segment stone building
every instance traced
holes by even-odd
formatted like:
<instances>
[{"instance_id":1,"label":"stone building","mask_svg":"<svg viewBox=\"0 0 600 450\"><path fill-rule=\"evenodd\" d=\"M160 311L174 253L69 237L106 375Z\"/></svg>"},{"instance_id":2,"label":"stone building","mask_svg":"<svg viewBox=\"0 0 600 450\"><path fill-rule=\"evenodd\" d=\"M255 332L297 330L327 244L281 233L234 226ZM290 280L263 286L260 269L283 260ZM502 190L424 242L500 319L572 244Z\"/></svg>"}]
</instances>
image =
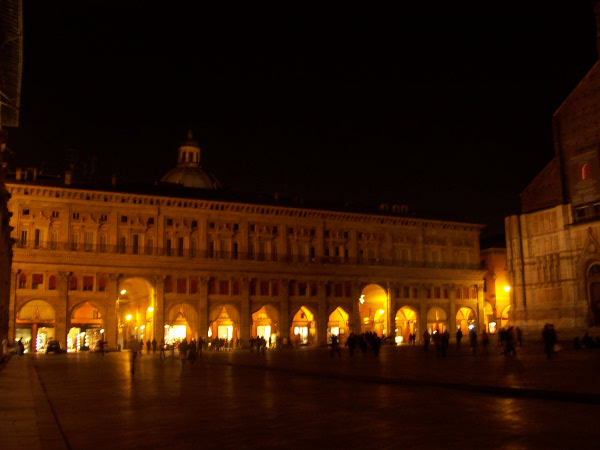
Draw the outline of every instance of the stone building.
<instances>
[{"instance_id":1,"label":"stone building","mask_svg":"<svg viewBox=\"0 0 600 450\"><path fill-rule=\"evenodd\" d=\"M521 214L507 217L505 221L509 277L512 288L511 311L511 323L519 326L525 331L539 334L545 323L553 323L556 328L575 334L583 334L588 327L600 326L600 193L600 68L598 61L573 90L553 115L554 157L521 194ZM598 18L600 10L597 1L594 7Z\"/></svg>"},{"instance_id":2,"label":"stone building","mask_svg":"<svg viewBox=\"0 0 600 450\"><path fill-rule=\"evenodd\" d=\"M91 348L98 339L105 339L110 348L126 345L127 338L173 342L184 336L217 344L247 346L252 337L263 336L274 345L326 345L331 334L338 335L342 343L350 333L370 332L406 343L411 333L448 329L452 336L458 326L486 326L479 241L482 225L414 217L401 205L384 205L372 212L301 205L280 198L258 199L221 188L216 178L200 166L200 145L190 136L179 148L178 167L168 172L159 184L148 186L110 186L101 189L78 184L76 174L70 173L59 179L47 177L35 169L17 170L7 185L15 245L11 283L10 333L13 338L23 337L32 351L43 349L49 339L56 339L68 350Z\"/></svg>"},{"instance_id":3,"label":"stone building","mask_svg":"<svg viewBox=\"0 0 600 450\"><path fill-rule=\"evenodd\" d=\"M510 306L510 285L506 268L506 247L493 246L481 249L481 256L482 266L486 271L484 277L484 321L487 325L487 330L493 333L500 329L508 326Z\"/></svg>"}]
</instances>

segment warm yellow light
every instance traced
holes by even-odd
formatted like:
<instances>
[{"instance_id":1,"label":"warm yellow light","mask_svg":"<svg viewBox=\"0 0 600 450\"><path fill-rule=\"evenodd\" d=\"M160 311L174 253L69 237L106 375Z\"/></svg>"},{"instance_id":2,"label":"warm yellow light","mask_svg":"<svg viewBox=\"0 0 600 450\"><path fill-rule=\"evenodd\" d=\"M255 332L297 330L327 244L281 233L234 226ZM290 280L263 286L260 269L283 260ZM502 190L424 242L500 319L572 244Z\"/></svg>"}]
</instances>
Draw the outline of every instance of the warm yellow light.
<instances>
[{"instance_id":1,"label":"warm yellow light","mask_svg":"<svg viewBox=\"0 0 600 450\"><path fill-rule=\"evenodd\" d=\"M509 292L511 288L510 286L505 286L504 289L505 292Z\"/></svg>"},{"instance_id":2,"label":"warm yellow light","mask_svg":"<svg viewBox=\"0 0 600 450\"><path fill-rule=\"evenodd\" d=\"M381 309L378 311L380 315L384 314L384 310L382 309Z\"/></svg>"},{"instance_id":3,"label":"warm yellow light","mask_svg":"<svg viewBox=\"0 0 600 450\"><path fill-rule=\"evenodd\" d=\"M125 293L127 292L126 289L122 289L120 292L121 295L127 294Z\"/></svg>"},{"instance_id":4,"label":"warm yellow light","mask_svg":"<svg viewBox=\"0 0 600 450\"><path fill-rule=\"evenodd\" d=\"M147 311L149 312L153 312L154 308L152 307L148 307Z\"/></svg>"},{"instance_id":5,"label":"warm yellow light","mask_svg":"<svg viewBox=\"0 0 600 450\"><path fill-rule=\"evenodd\" d=\"M361 296L359 300L361 304L364 304L365 301L364 294L362 295Z\"/></svg>"},{"instance_id":6,"label":"warm yellow light","mask_svg":"<svg viewBox=\"0 0 600 450\"><path fill-rule=\"evenodd\" d=\"M141 330L145 329L145 325L144 325L140 327Z\"/></svg>"},{"instance_id":7,"label":"warm yellow light","mask_svg":"<svg viewBox=\"0 0 600 450\"><path fill-rule=\"evenodd\" d=\"M129 314L126 316L126 320L129 320L127 321L131 320L132 316L133 315Z\"/></svg>"},{"instance_id":8,"label":"warm yellow light","mask_svg":"<svg viewBox=\"0 0 600 450\"><path fill-rule=\"evenodd\" d=\"M105 331L106 330L102 329L101 328L100 333L104 333Z\"/></svg>"}]
</instances>

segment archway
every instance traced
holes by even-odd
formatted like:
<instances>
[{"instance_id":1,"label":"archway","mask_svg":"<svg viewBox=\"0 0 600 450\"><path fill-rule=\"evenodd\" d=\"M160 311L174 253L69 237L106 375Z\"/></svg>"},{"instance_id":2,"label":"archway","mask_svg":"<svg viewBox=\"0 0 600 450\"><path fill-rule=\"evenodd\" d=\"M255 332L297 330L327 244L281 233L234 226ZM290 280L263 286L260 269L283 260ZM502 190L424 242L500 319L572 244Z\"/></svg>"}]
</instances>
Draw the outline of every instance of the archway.
<instances>
[{"instance_id":1,"label":"archway","mask_svg":"<svg viewBox=\"0 0 600 450\"><path fill-rule=\"evenodd\" d=\"M432 307L429 311L427 315L427 330L432 336L436 332L443 333L448 327L447 319L447 315L445 311L440 307Z\"/></svg>"},{"instance_id":2,"label":"archway","mask_svg":"<svg viewBox=\"0 0 600 450\"><path fill-rule=\"evenodd\" d=\"M406 343L410 343L409 338L411 334L417 334L417 323L418 317L416 312L411 308L405 306L399 309L395 317L396 344Z\"/></svg>"},{"instance_id":3,"label":"archway","mask_svg":"<svg viewBox=\"0 0 600 450\"><path fill-rule=\"evenodd\" d=\"M237 348L241 346L239 335L239 313L236 308L230 305L220 305L212 308L209 317L208 339L209 349L214 350L222 350L226 349Z\"/></svg>"},{"instance_id":4,"label":"archway","mask_svg":"<svg viewBox=\"0 0 600 450\"><path fill-rule=\"evenodd\" d=\"M54 330L55 324L55 312L52 306L47 302L43 300L33 300L24 304L16 314L16 323L15 336L17 340L21 338L26 352L31 351L44 351L49 340L55 340L55 334Z\"/></svg>"},{"instance_id":5,"label":"archway","mask_svg":"<svg viewBox=\"0 0 600 450\"><path fill-rule=\"evenodd\" d=\"M511 305L508 305L503 311L501 317L501 328L505 328L508 326L509 322L509 316Z\"/></svg>"},{"instance_id":6,"label":"archway","mask_svg":"<svg viewBox=\"0 0 600 450\"><path fill-rule=\"evenodd\" d=\"M197 322L197 313L193 306L186 303L179 303L170 307L167 317L167 322L164 327L164 335L165 343L170 346L172 345L177 346L179 342L185 338L190 342L193 339L197 339L197 334L194 326Z\"/></svg>"},{"instance_id":7,"label":"archway","mask_svg":"<svg viewBox=\"0 0 600 450\"><path fill-rule=\"evenodd\" d=\"M456 318L456 322L457 330L460 329L463 335L463 336L467 336L471 325L476 326L476 317L475 313L471 308L467 307L462 307L457 311Z\"/></svg>"},{"instance_id":8,"label":"archway","mask_svg":"<svg viewBox=\"0 0 600 450\"><path fill-rule=\"evenodd\" d=\"M104 319L98 307L89 302L85 302L76 306L73 310L70 321L71 327L67 335L67 351L84 351L94 347L97 341L104 340Z\"/></svg>"},{"instance_id":9,"label":"archway","mask_svg":"<svg viewBox=\"0 0 600 450\"><path fill-rule=\"evenodd\" d=\"M491 333L495 333L495 324L496 326L494 315L494 310L489 302L485 301L483 310L484 326L484 330L485 330Z\"/></svg>"},{"instance_id":10,"label":"archway","mask_svg":"<svg viewBox=\"0 0 600 450\"><path fill-rule=\"evenodd\" d=\"M316 331L314 314L306 307L302 305L293 317L290 332L291 343L296 347L307 345L315 345L316 341L315 339Z\"/></svg>"},{"instance_id":11,"label":"archway","mask_svg":"<svg viewBox=\"0 0 600 450\"><path fill-rule=\"evenodd\" d=\"M139 277L133 277L122 280L119 284L118 297L116 301L117 327L117 345L121 346L125 349L126 341L132 338L145 341L155 339L160 342L163 337L163 323L159 323L155 324L155 292L153 287L146 279Z\"/></svg>"},{"instance_id":12,"label":"archway","mask_svg":"<svg viewBox=\"0 0 600 450\"><path fill-rule=\"evenodd\" d=\"M381 337L388 335L387 324L387 303L388 297L386 291L378 285L372 284L367 286L362 290L359 302L359 311L361 323L361 333L371 332L376 334Z\"/></svg>"},{"instance_id":13,"label":"archway","mask_svg":"<svg viewBox=\"0 0 600 450\"><path fill-rule=\"evenodd\" d=\"M276 309L269 305L265 305L259 309L259 310L252 314L252 326L251 337L264 337L267 343L267 347L279 346L278 341L280 337L277 329L278 313Z\"/></svg>"},{"instance_id":14,"label":"archway","mask_svg":"<svg viewBox=\"0 0 600 450\"><path fill-rule=\"evenodd\" d=\"M333 335L338 336L340 345L344 345L347 337L348 322L349 318L349 314L345 310L338 306L329 316L328 320L327 329L327 342L330 343L330 336Z\"/></svg>"}]
</instances>

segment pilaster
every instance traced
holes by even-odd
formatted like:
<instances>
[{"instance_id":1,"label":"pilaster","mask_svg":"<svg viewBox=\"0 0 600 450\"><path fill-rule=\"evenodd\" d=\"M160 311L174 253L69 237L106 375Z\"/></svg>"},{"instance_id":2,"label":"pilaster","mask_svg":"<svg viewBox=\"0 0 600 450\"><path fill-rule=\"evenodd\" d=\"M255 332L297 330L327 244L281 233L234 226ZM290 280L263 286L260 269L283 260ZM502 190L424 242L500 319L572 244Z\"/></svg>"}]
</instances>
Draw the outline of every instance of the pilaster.
<instances>
[{"instance_id":1,"label":"pilaster","mask_svg":"<svg viewBox=\"0 0 600 450\"><path fill-rule=\"evenodd\" d=\"M68 307L68 288L69 278L72 272L60 271L57 282L58 301L55 324L55 338L60 342L61 348L66 349L67 347L67 327L69 322L67 317Z\"/></svg>"},{"instance_id":2,"label":"pilaster","mask_svg":"<svg viewBox=\"0 0 600 450\"><path fill-rule=\"evenodd\" d=\"M327 300L326 295L325 282L319 282L318 297L318 309L316 322L317 328L316 332L317 336L316 337L317 345L322 346L327 346L327 324L328 320L327 313Z\"/></svg>"}]
</instances>

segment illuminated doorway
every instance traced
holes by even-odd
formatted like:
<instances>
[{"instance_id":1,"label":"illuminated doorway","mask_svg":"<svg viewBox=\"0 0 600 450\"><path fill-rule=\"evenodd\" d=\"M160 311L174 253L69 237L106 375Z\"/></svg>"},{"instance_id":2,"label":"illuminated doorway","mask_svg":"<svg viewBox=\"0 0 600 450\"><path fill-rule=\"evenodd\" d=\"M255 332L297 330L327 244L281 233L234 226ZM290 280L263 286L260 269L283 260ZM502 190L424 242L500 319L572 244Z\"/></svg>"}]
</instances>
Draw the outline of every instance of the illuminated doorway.
<instances>
[{"instance_id":1,"label":"illuminated doorway","mask_svg":"<svg viewBox=\"0 0 600 450\"><path fill-rule=\"evenodd\" d=\"M103 318L98 308L89 302L86 302L76 307L73 312L71 318L71 327L67 336L67 351L86 351L95 346L96 342L103 339Z\"/></svg>"},{"instance_id":2,"label":"illuminated doorway","mask_svg":"<svg viewBox=\"0 0 600 450\"><path fill-rule=\"evenodd\" d=\"M251 337L263 337L267 343L267 347L272 347L276 346L278 336L276 326L276 321L278 317L278 313L276 309L269 305L267 305L260 308L259 310L252 314L252 326Z\"/></svg>"},{"instance_id":3,"label":"illuminated doorway","mask_svg":"<svg viewBox=\"0 0 600 450\"><path fill-rule=\"evenodd\" d=\"M476 325L476 316L474 312L471 308L467 307L462 307L457 311L456 318L457 330L460 329L463 335L463 336L467 336L471 325Z\"/></svg>"},{"instance_id":4,"label":"illuminated doorway","mask_svg":"<svg viewBox=\"0 0 600 450\"><path fill-rule=\"evenodd\" d=\"M438 307L434 307L429 310L427 317L427 328L428 331L432 336L435 331L442 333L448 328L446 312L442 308Z\"/></svg>"},{"instance_id":5,"label":"illuminated doorway","mask_svg":"<svg viewBox=\"0 0 600 450\"><path fill-rule=\"evenodd\" d=\"M339 338L338 342L343 346L346 340L348 332L349 314L345 312L342 308L338 307L330 314L327 327L327 343L331 342L331 335L335 335Z\"/></svg>"},{"instance_id":6,"label":"illuminated doorway","mask_svg":"<svg viewBox=\"0 0 600 450\"><path fill-rule=\"evenodd\" d=\"M185 338L190 342L192 339L196 339L194 325L197 321L197 314L195 310L191 305L185 303L181 303L171 307L168 316L168 322L164 327L164 337L166 345L176 345Z\"/></svg>"},{"instance_id":7,"label":"illuminated doorway","mask_svg":"<svg viewBox=\"0 0 600 450\"><path fill-rule=\"evenodd\" d=\"M386 291L378 285L373 284L365 287L362 291L359 300L359 310L361 325L361 333L371 332L376 334L381 337L387 334L387 303L388 297Z\"/></svg>"},{"instance_id":8,"label":"illuminated doorway","mask_svg":"<svg viewBox=\"0 0 600 450\"><path fill-rule=\"evenodd\" d=\"M315 333L316 335L314 316L305 306L302 306L294 316L292 322L290 333L291 341L295 347L309 345L315 345Z\"/></svg>"},{"instance_id":9,"label":"illuminated doorway","mask_svg":"<svg viewBox=\"0 0 600 450\"><path fill-rule=\"evenodd\" d=\"M239 314L235 307L229 305L212 307L209 317L210 323L208 329L208 345L211 350L216 350L236 348L240 346L239 331Z\"/></svg>"},{"instance_id":10,"label":"illuminated doorway","mask_svg":"<svg viewBox=\"0 0 600 450\"><path fill-rule=\"evenodd\" d=\"M396 344L410 343L409 338L410 334L417 334L417 315L415 311L408 307L404 306L398 310L395 319L395 324Z\"/></svg>"},{"instance_id":11,"label":"illuminated doorway","mask_svg":"<svg viewBox=\"0 0 600 450\"><path fill-rule=\"evenodd\" d=\"M55 313L53 307L47 302L43 300L32 300L23 305L16 315L16 326L15 333L16 341L21 339L26 352L44 351L48 342L55 339Z\"/></svg>"},{"instance_id":12,"label":"illuminated doorway","mask_svg":"<svg viewBox=\"0 0 600 450\"><path fill-rule=\"evenodd\" d=\"M501 328L505 328L508 327L509 321L509 316L511 305L508 305L503 311L501 317Z\"/></svg>"}]
</instances>

